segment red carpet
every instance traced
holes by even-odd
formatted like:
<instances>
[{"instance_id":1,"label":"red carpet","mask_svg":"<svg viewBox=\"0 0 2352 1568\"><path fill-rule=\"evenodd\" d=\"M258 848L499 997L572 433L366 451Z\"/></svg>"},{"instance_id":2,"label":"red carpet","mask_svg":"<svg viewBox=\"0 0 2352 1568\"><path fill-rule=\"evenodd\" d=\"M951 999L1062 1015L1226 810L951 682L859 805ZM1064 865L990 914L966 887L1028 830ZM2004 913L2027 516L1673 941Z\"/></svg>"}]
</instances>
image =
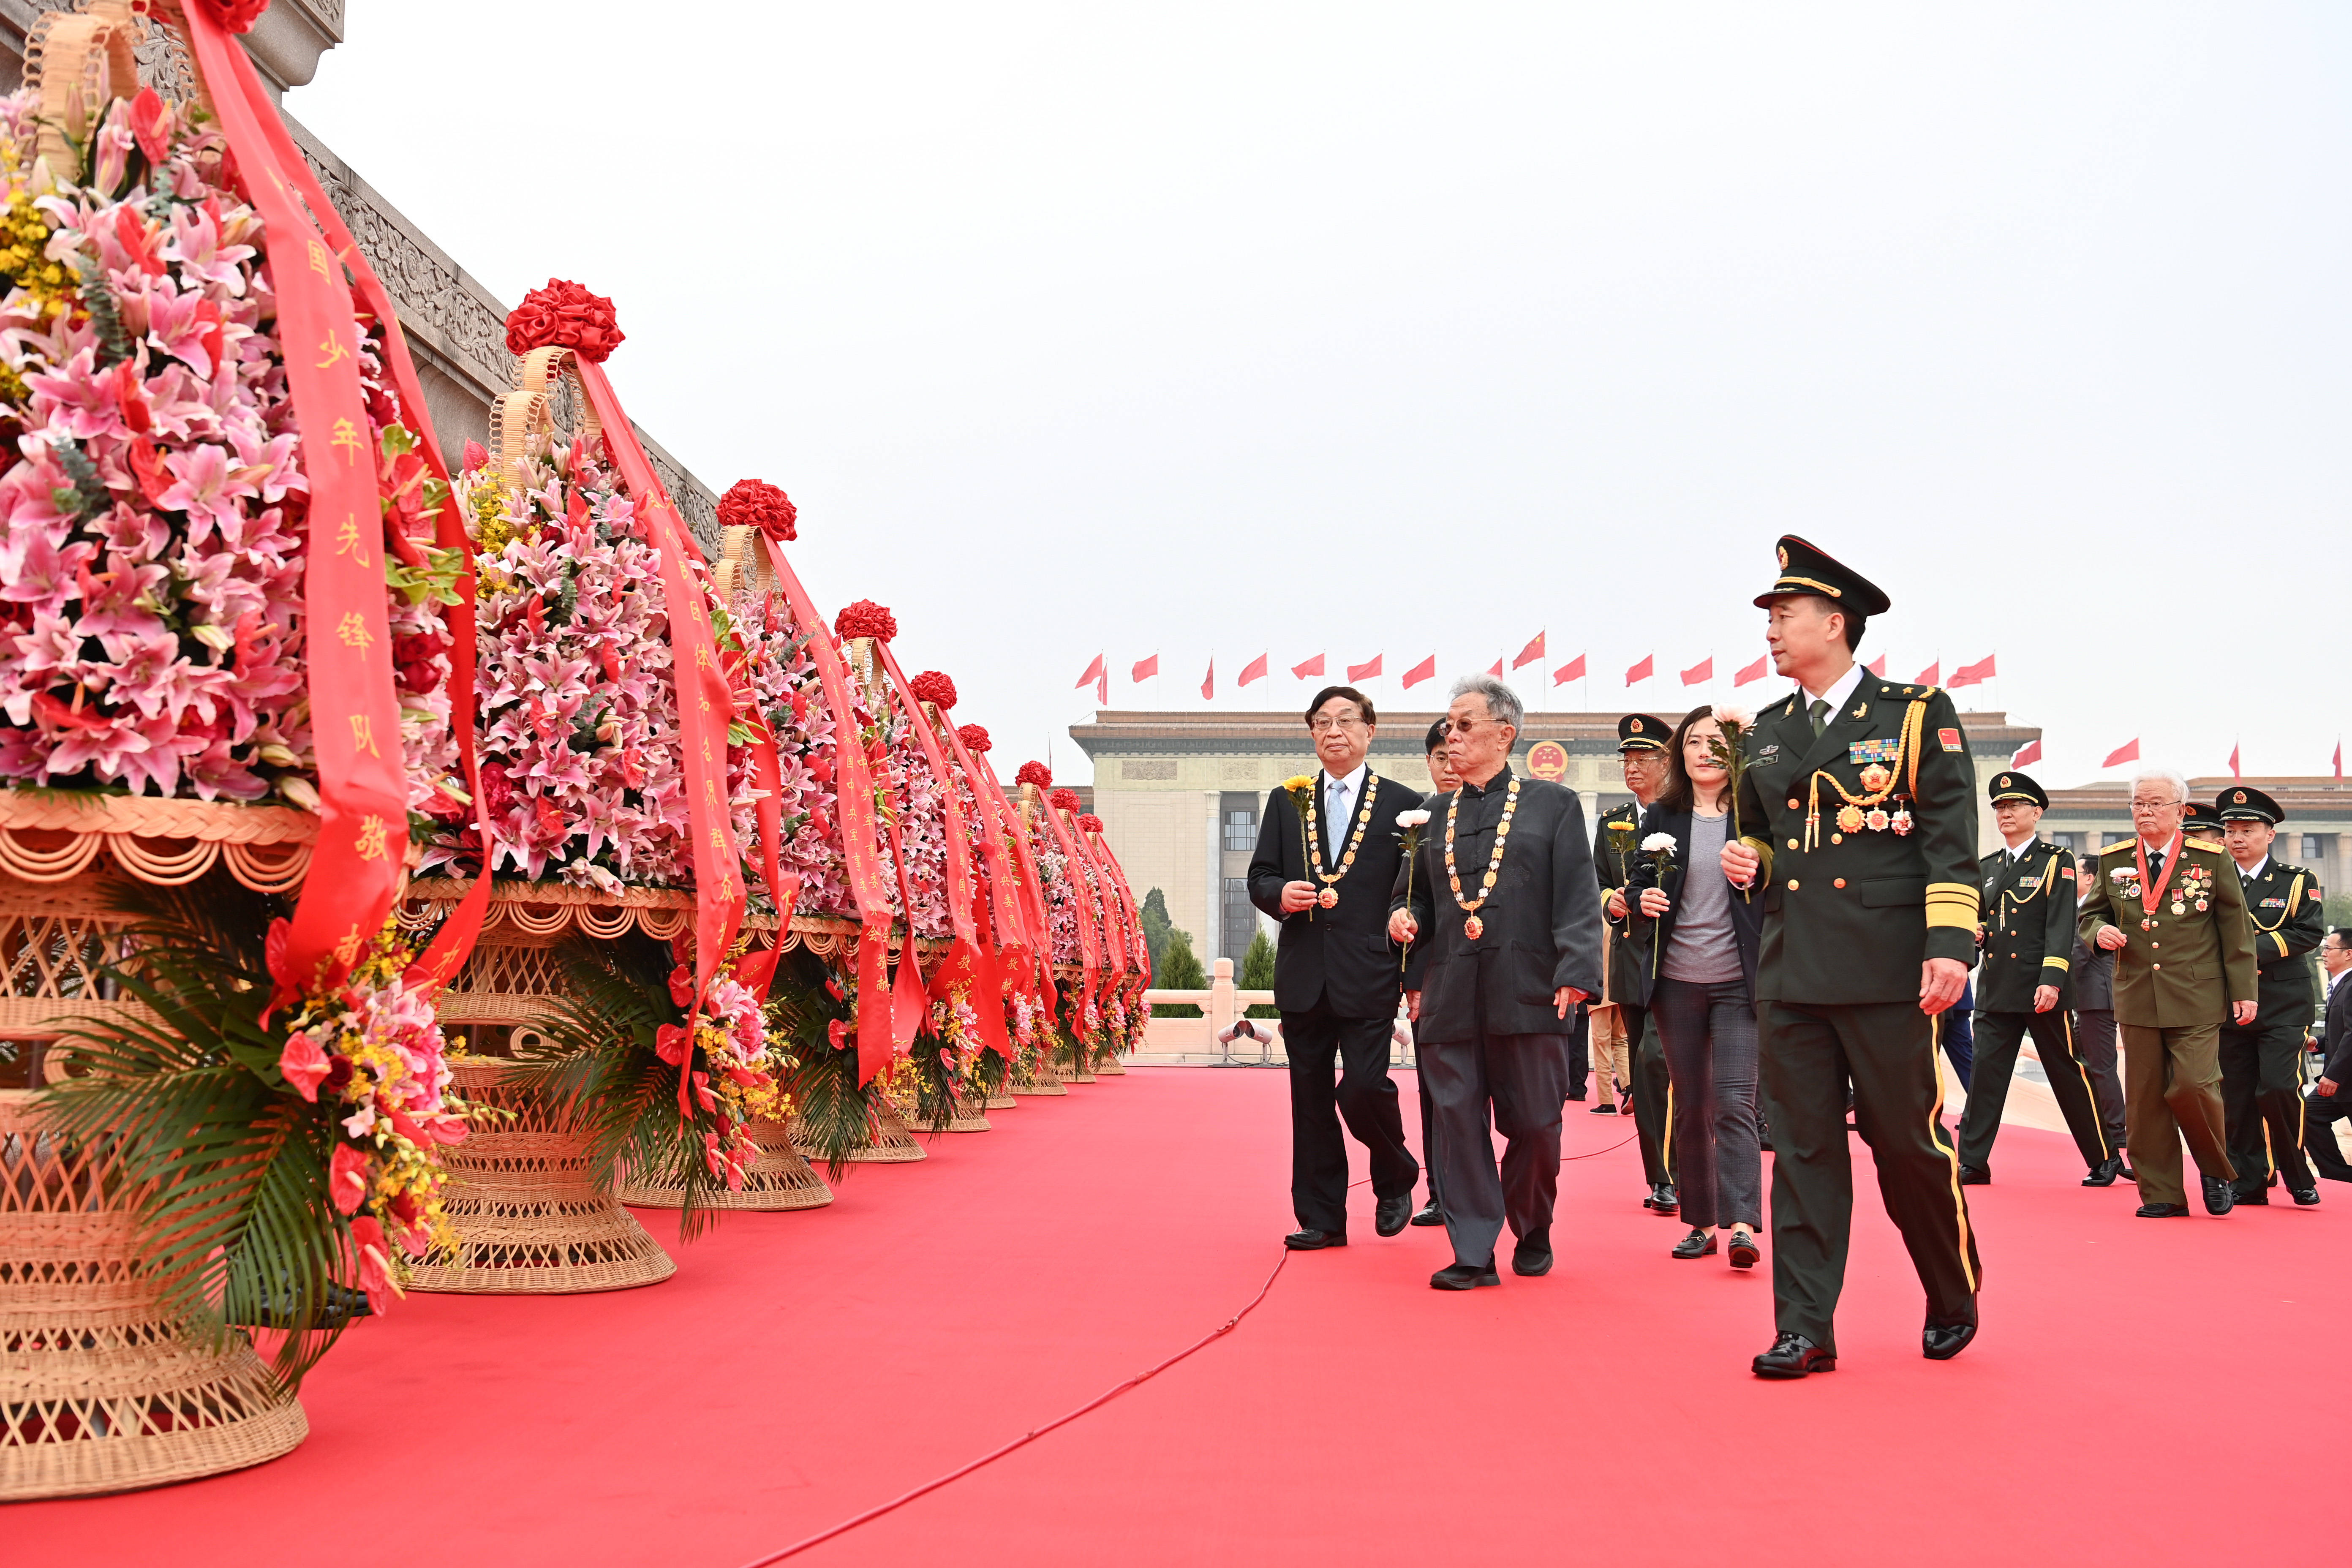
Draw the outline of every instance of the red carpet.
<instances>
[{"instance_id":1,"label":"red carpet","mask_svg":"<svg viewBox=\"0 0 2352 1568\"><path fill-rule=\"evenodd\" d=\"M2328 1473L2345 1423L2330 1347L2352 1300L2352 1188L2326 1183L2319 1210L2248 1209L2226 1220L2135 1221L2131 1188L2089 1193L2063 1139L2011 1127L1996 1150L1998 1185L1971 1193L1988 1274L1982 1338L1950 1364L1918 1356L1918 1291L1862 1161L1854 1259L1841 1320L1841 1370L1800 1384L1760 1384L1745 1365L1771 1338L1769 1277L1664 1256L1684 1227L1644 1214L1631 1146L1566 1166L1555 1273L1462 1296L1427 1290L1443 1232L1373 1237L1369 1188L1356 1189L1353 1247L1292 1259L1265 1301L1230 1335L1096 1413L907 1508L790 1561L813 1564L1196 1564L1558 1562L1958 1565L2346 1562L2345 1527L2295 1467ZM523 1300L420 1296L350 1336L305 1388L313 1437L283 1461L228 1477L115 1499L20 1505L0 1516L7 1563L392 1565L652 1564L734 1568L964 1463L1178 1351L1234 1314L1263 1283L1289 1223L1284 1079L1276 1072L1145 1069L996 1116L996 1132L940 1139L925 1164L856 1172L828 1210L726 1220L663 1286L608 1295ZM1570 1105L1570 1152L1604 1149L1632 1126Z\"/></svg>"}]
</instances>

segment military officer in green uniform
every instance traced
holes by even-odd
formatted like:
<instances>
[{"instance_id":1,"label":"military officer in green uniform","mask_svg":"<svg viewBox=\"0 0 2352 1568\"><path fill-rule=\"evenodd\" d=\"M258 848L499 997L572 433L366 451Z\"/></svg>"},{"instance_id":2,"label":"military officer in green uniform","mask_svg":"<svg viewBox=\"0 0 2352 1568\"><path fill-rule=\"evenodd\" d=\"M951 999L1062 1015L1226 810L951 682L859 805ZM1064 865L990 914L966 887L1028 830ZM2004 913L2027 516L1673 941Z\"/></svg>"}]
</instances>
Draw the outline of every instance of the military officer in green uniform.
<instances>
[{"instance_id":1,"label":"military officer in green uniform","mask_svg":"<svg viewBox=\"0 0 2352 1568\"><path fill-rule=\"evenodd\" d=\"M2106 1145L2087 1073L2073 1045L2071 963L2078 912L2073 853L2039 837L2036 829L2048 803L2045 792L2027 774L2009 771L1995 776L1986 788L2005 847L1981 858L1982 919L1980 967L1976 983L1974 1063L1958 1142L1962 1184L1990 1183L1990 1159L2022 1037L2030 1031L2051 1090L2089 1169L2084 1185L2111 1186L2122 1166L2118 1152Z\"/></svg>"},{"instance_id":2,"label":"military officer in green uniform","mask_svg":"<svg viewBox=\"0 0 2352 1568\"><path fill-rule=\"evenodd\" d=\"M1648 1194L1642 1206L1667 1217L1678 1213L1671 1146L1672 1088L1658 1032L1647 1028L1634 944L1628 939L1628 910L1624 890L1631 868L1639 863L1636 843L1640 814L1653 802L1669 777L1666 749L1674 728L1649 714L1621 716L1619 750L1625 784L1636 802L1600 814L1593 855L1611 936L1606 994L1626 1038L1630 1053L1633 1111Z\"/></svg>"},{"instance_id":3,"label":"military officer in green uniform","mask_svg":"<svg viewBox=\"0 0 2352 1568\"><path fill-rule=\"evenodd\" d=\"M2100 850L2092 885L2079 909L2082 940L2116 953L2114 1006L2126 1055L2127 1142L2141 1198L2139 1217L2188 1216L2179 1150L2184 1138L2199 1168L2205 1207L2218 1217L2234 1207L2233 1169L2228 1153L2218 1051L2222 1024L2251 1025L2257 1012L2254 949L2240 879L2220 844L2182 834L2188 784L2179 773L2149 768L2133 778L2130 799L2135 835Z\"/></svg>"},{"instance_id":4,"label":"military officer in green uniform","mask_svg":"<svg viewBox=\"0 0 2352 1568\"><path fill-rule=\"evenodd\" d=\"M1974 778L1967 742L1946 692L1874 678L1853 658L1867 617L1888 608L1888 598L1868 580L1793 535L1779 542L1780 576L1755 602L1770 612L1766 638L1777 670L1800 689L1758 715L1745 740L1737 805L1739 837L1721 851L1726 876L1764 906L1758 986L1760 1091L1775 1149L1770 1205L1777 1342L1751 1363L1759 1376L1790 1379L1835 1368L1834 1313L1844 1279L1853 1179L1844 1116L1850 1084L1856 1126L1873 1152L1885 1208L1902 1234L1927 1298L1922 1352L1937 1361L1958 1354L1977 1332L1980 1267L1954 1146L1941 1122L1941 1081L1936 1060L1937 1017L1959 999L1975 950L1979 907Z\"/></svg>"},{"instance_id":5,"label":"military officer in green uniform","mask_svg":"<svg viewBox=\"0 0 2352 1568\"><path fill-rule=\"evenodd\" d=\"M2251 1026L2223 1026L2219 1045L2223 1103L2238 1205L2267 1205L2271 1174L2276 1171L2298 1206L2320 1202L2315 1177L2303 1153L2302 1058L2318 1003L2310 955L2325 936L2321 887L2312 872L2277 860L2270 852L2285 813L2274 799L2257 788L2238 784L2221 791L2215 803L2226 847L2241 880L2258 965L2256 1017Z\"/></svg>"}]
</instances>

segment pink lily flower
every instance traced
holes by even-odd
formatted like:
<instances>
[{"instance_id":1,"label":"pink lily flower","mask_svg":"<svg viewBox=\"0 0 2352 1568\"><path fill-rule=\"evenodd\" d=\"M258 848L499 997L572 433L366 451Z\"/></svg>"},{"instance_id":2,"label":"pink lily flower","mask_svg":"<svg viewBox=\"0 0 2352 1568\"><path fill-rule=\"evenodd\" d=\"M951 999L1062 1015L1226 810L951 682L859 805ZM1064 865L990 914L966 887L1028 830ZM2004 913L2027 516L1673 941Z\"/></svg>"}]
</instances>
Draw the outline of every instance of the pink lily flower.
<instances>
[{"instance_id":1,"label":"pink lily flower","mask_svg":"<svg viewBox=\"0 0 2352 1568\"><path fill-rule=\"evenodd\" d=\"M257 491L245 470L233 470L223 447L207 443L165 456L163 461L174 481L157 500L161 508L185 512L189 520L188 542L200 545L217 526L226 542L235 543L242 531L243 517L236 503L238 500L255 498Z\"/></svg>"}]
</instances>

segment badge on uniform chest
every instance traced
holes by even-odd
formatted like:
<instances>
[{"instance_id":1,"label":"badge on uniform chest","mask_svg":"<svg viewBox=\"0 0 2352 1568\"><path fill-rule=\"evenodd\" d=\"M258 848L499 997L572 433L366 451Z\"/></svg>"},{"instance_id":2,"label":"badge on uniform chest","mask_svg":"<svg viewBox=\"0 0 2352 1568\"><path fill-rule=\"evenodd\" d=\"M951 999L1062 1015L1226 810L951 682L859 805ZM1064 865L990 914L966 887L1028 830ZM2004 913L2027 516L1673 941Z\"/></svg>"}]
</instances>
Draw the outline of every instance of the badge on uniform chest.
<instances>
[{"instance_id":1,"label":"badge on uniform chest","mask_svg":"<svg viewBox=\"0 0 2352 1568\"><path fill-rule=\"evenodd\" d=\"M1848 749L1849 763L1858 766L1874 763L1892 763L1899 758L1901 742L1898 736L1870 739L1852 743Z\"/></svg>"}]
</instances>

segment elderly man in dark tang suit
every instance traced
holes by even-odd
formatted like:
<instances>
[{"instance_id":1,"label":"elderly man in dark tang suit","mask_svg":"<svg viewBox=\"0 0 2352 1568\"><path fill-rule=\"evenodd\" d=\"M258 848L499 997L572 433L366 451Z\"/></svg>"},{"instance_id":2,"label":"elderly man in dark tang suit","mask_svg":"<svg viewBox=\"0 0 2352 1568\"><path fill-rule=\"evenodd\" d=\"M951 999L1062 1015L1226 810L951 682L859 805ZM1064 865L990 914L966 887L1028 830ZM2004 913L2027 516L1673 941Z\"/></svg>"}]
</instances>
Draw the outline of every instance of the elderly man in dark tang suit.
<instances>
[{"instance_id":1,"label":"elderly man in dark tang suit","mask_svg":"<svg viewBox=\"0 0 2352 1568\"><path fill-rule=\"evenodd\" d=\"M1444 1215L1455 1261L1432 1277L1433 1288L1459 1290L1498 1284L1493 1251L1507 1220L1515 1235L1514 1272L1539 1276L1553 1267L1552 1222L1575 1006L1601 991L1602 914L1580 797L1556 784L1515 775L1508 763L1524 714L1517 696L1499 679L1480 675L1457 683L1449 712L1448 754L1457 787L1425 803L1432 815L1418 854L1396 878L1389 930L1392 940L1427 943L1421 991L1408 995L1437 1113ZM1498 1178L1488 1122L1507 1140Z\"/></svg>"}]
</instances>

